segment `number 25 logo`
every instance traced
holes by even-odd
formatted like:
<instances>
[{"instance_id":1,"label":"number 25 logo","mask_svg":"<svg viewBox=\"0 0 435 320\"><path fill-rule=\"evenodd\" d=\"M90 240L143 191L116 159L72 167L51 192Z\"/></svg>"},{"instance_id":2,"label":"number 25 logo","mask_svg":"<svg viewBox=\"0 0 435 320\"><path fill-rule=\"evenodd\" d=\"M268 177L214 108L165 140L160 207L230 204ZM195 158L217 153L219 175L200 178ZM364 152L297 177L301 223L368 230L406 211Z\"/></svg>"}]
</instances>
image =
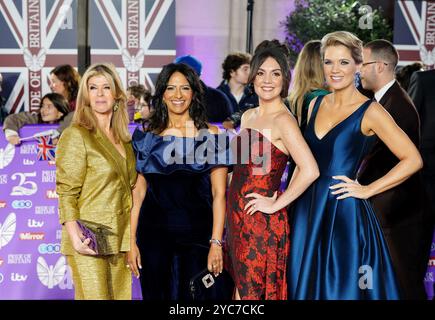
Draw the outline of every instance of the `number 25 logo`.
<instances>
[{"instance_id":1,"label":"number 25 logo","mask_svg":"<svg viewBox=\"0 0 435 320\"><path fill-rule=\"evenodd\" d=\"M26 181L27 178L32 177L36 177L36 172L33 172L29 173L16 173L11 176L11 180L16 180L18 176L20 180L18 185L13 187L12 189L11 196L27 196L35 194L37 192L38 188L36 183L32 181Z\"/></svg>"}]
</instances>

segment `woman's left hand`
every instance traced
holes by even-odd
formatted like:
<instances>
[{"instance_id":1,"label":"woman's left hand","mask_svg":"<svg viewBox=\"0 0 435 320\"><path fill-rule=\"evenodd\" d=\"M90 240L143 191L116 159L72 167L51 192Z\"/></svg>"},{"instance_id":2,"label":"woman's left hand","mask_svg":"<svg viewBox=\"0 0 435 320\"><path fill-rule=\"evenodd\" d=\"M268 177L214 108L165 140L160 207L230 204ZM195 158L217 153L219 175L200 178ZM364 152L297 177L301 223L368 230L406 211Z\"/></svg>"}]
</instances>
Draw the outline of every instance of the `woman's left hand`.
<instances>
[{"instance_id":1,"label":"woman's left hand","mask_svg":"<svg viewBox=\"0 0 435 320\"><path fill-rule=\"evenodd\" d=\"M246 205L244 209L245 210L249 210L245 213L252 215L257 211L264 213L271 214L277 212L275 211L278 211L273 209L273 205L275 202L277 198L277 192L275 192L272 197L266 197L256 193L251 193L245 196L245 198L253 198L255 199L249 201Z\"/></svg>"},{"instance_id":2,"label":"woman's left hand","mask_svg":"<svg viewBox=\"0 0 435 320\"><path fill-rule=\"evenodd\" d=\"M209 272L213 272L215 276L218 276L223 270L223 254L222 247L216 244L211 243L208 256L208 261L207 265Z\"/></svg>"},{"instance_id":3,"label":"woman's left hand","mask_svg":"<svg viewBox=\"0 0 435 320\"><path fill-rule=\"evenodd\" d=\"M371 197L371 193L368 186L364 186L360 184L356 181L352 180L346 176L334 176L331 178L344 181L329 187L332 190L336 190L330 193L334 195L340 195L336 198L339 200L344 199L350 197L361 199L367 199Z\"/></svg>"}]
</instances>

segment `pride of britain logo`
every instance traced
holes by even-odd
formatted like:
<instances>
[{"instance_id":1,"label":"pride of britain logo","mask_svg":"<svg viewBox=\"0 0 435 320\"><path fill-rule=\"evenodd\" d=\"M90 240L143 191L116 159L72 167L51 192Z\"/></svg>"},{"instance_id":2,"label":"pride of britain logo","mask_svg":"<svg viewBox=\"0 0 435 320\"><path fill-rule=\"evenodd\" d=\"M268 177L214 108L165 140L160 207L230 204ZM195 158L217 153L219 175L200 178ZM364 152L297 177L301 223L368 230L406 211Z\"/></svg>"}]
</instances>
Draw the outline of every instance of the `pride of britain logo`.
<instances>
[{"instance_id":1,"label":"pride of britain logo","mask_svg":"<svg viewBox=\"0 0 435 320\"><path fill-rule=\"evenodd\" d=\"M15 233L16 229L16 217L15 213L10 213L6 218L3 223L0 223L0 250L8 244L12 239Z\"/></svg>"},{"instance_id":2,"label":"pride of britain logo","mask_svg":"<svg viewBox=\"0 0 435 320\"><path fill-rule=\"evenodd\" d=\"M66 260L64 256L61 256L57 261L55 265L48 265L45 259L40 256L37 260L37 274L39 279L42 284L50 289L60 284L64 279L67 269Z\"/></svg>"},{"instance_id":3,"label":"pride of britain logo","mask_svg":"<svg viewBox=\"0 0 435 320\"><path fill-rule=\"evenodd\" d=\"M3 169L7 167L12 161L14 157L15 153L15 146L9 143L8 143L6 147L3 149L4 148L0 148L0 169Z\"/></svg>"}]
</instances>

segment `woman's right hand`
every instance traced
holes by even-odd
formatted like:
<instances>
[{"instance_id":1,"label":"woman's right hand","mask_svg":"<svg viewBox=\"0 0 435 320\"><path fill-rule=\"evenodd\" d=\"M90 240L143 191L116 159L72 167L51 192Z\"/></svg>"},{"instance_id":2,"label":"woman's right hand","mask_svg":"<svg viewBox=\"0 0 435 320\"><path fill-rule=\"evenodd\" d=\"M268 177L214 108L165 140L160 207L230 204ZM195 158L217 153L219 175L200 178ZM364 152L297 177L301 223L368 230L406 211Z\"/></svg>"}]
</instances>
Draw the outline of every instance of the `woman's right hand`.
<instances>
[{"instance_id":1,"label":"woman's right hand","mask_svg":"<svg viewBox=\"0 0 435 320\"><path fill-rule=\"evenodd\" d=\"M84 239L83 242L79 236L76 240L72 241L73 243L73 248L79 253L83 255L97 255L97 254L94 250L90 249L89 244L91 240L90 238L86 238L82 237Z\"/></svg>"},{"instance_id":2,"label":"woman's right hand","mask_svg":"<svg viewBox=\"0 0 435 320\"><path fill-rule=\"evenodd\" d=\"M127 252L127 266L136 277L137 278L139 278L139 269L142 269L140 252L136 243L134 241L130 246L131 250Z\"/></svg>"},{"instance_id":3,"label":"woman's right hand","mask_svg":"<svg viewBox=\"0 0 435 320\"><path fill-rule=\"evenodd\" d=\"M89 244L91 240L90 238L85 238L78 225L76 221L67 221L69 222L65 222L65 226L73 246L74 250L83 255L97 255L97 253L89 247Z\"/></svg>"},{"instance_id":4,"label":"woman's right hand","mask_svg":"<svg viewBox=\"0 0 435 320\"><path fill-rule=\"evenodd\" d=\"M17 145L21 143L20 138L18 135L12 135L8 137L7 138L8 142L13 145Z\"/></svg>"}]
</instances>

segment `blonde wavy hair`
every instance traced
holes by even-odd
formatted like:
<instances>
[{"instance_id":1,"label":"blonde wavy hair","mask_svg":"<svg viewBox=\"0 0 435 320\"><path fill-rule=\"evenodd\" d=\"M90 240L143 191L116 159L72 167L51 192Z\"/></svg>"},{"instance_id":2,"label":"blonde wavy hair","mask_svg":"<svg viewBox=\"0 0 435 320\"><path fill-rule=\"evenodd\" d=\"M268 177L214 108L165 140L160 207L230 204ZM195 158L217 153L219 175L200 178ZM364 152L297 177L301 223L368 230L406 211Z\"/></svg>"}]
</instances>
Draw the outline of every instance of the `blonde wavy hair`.
<instances>
[{"instance_id":1,"label":"blonde wavy hair","mask_svg":"<svg viewBox=\"0 0 435 320\"><path fill-rule=\"evenodd\" d=\"M126 101L126 96L120 78L113 64L99 63L90 66L83 75L79 88L75 113L73 119L73 123L85 128L92 132L94 132L98 127L98 122L91 108L90 104L88 83L90 78L97 76L104 76L107 80L110 86L112 94L118 107L117 111L114 111L111 120L111 127L113 131L113 136L117 144L120 140L125 143L131 141L131 136L128 129L129 120L127 112Z\"/></svg>"},{"instance_id":2,"label":"blonde wavy hair","mask_svg":"<svg viewBox=\"0 0 435 320\"><path fill-rule=\"evenodd\" d=\"M296 114L299 124L301 120L302 108L305 94L306 94L316 89L326 89L321 55L320 50L321 44L321 40L311 40L306 43L299 55L293 72L294 78L291 91L288 99L290 103L290 108L295 116Z\"/></svg>"},{"instance_id":3,"label":"blonde wavy hair","mask_svg":"<svg viewBox=\"0 0 435 320\"><path fill-rule=\"evenodd\" d=\"M323 60L326 47L344 45L350 52L352 57L356 64L361 64L363 61L363 42L354 34L350 32L346 31L338 31L329 33L324 36L321 41L321 55Z\"/></svg>"}]
</instances>

